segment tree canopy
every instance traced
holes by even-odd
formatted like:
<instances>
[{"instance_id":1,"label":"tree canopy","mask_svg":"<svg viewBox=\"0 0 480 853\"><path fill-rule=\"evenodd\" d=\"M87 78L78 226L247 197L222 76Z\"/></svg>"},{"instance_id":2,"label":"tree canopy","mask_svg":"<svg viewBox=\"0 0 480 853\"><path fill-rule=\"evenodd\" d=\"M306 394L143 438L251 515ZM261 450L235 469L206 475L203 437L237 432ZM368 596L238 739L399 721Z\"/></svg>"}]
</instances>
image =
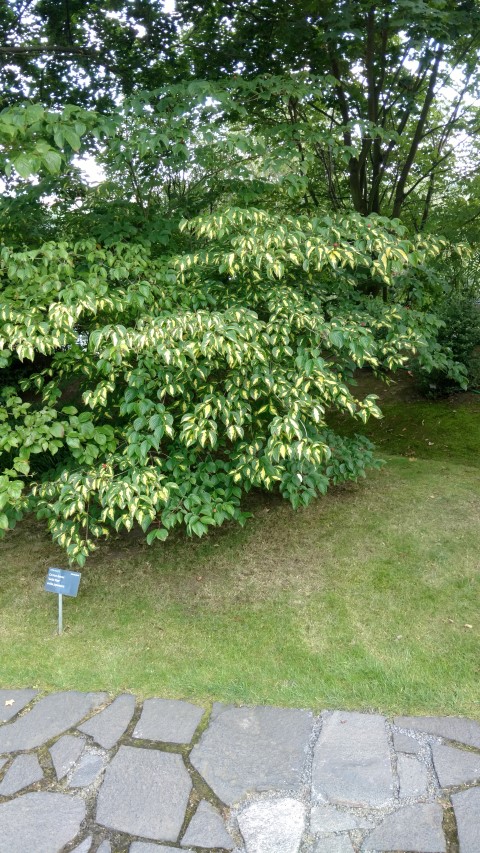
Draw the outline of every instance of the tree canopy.
<instances>
[{"instance_id":1,"label":"tree canopy","mask_svg":"<svg viewBox=\"0 0 480 853\"><path fill-rule=\"evenodd\" d=\"M319 88L303 100L291 96L282 103L284 120L296 123L306 136L305 144L312 152L332 206L336 209L351 205L364 215L373 212L399 217L407 200L421 187L423 206L419 221L427 219L437 176L444 174L445 163L452 159L452 146L457 132L476 119L466 104L478 95L478 52L480 45L480 27L475 0L463 2L400 0L373 3L369 0L329 0L320 4L305 0L278 3L272 0L199 4L192 0L180 0L178 7L188 24L186 41L198 74L209 77L237 74L250 78L260 75L304 74L320 80ZM336 146L329 145L327 130L338 141Z\"/></svg>"},{"instance_id":2,"label":"tree canopy","mask_svg":"<svg viewBox=\"0 0 480 853\"><path fill-rule=\"evenodd\" d=\"M29 98L51 106L62 107L66 102L108 111L119 97L140 88L149 89L182 76L182 66L176 51L177 43L175 21L164 10L162 0L136 0L132 3L121 0L21 0L3 0L0 6L0 55L2 59L1 80L4 106L13 103L20 98Z\"/></svg>"}]
</instances>

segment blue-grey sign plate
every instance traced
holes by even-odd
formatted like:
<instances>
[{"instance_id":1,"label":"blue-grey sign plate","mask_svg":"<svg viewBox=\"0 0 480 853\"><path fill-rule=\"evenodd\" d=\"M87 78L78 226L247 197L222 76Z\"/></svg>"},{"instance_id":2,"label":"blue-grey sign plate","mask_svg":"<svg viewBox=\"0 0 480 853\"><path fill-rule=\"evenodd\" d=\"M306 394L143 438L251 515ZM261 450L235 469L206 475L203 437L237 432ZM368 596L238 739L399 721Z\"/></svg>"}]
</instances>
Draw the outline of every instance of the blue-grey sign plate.
<instances>
[{"instance_id":1,"label":"blue-grey sign plate","mask_svg":"<svg viewBox=\"0 0 480 853\"><path fill-rule=\"evenodd\" d=\"M59 594L76 597L81 577L81 573L64 570L52 567L48 569L48 573L44 588L45 590Z\"/></svg>"}]
</instances>

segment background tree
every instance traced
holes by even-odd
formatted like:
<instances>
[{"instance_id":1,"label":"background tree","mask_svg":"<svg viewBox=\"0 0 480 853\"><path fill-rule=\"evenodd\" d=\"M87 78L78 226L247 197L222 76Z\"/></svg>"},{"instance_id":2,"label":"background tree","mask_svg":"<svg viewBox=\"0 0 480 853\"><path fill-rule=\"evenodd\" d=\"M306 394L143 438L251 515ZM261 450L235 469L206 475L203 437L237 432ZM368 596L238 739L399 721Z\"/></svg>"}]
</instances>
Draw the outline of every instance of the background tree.
<instances>
[{"instance_id":1,"label":"background tree","mask_svg":"<svg viewBox=\"0 0 480 853\"><path fill-rule=\"evenodd\" d=\"M67 102L95 107L106 114L122 97L184 79L222 79L247 85L267 74L285 81L283 92L279 85L238 89L239 105L247 108L250 128L277 128L271 155L279 156L279 141L296 151L310 204L324 208L399 216L417 229L428 227L428 218L444 194L445 175L455 165L455 149L474 137L478 121L478 51L480 43L479 0L458 3L447 0L399 0L384 2L332 0L319 5L308 0L278 4L272 1L237 3L232 0L198 5L190 0L179 0L176 15L166 14L160 0L125 3L120 0L109 2L6 2L0 12L3 35L2 43L4 104L25 96L46 106L62 106ZM471 178L478 172L478 152L474 146L469 150ZM306 83L296 93L290 82Z\"/></svg>"},{"instance_id":2,"label":"background tree","mask_svg":"<svg viewBox=\"0 0 480 853\"><path fill-rule=\"evenodd\" d=\"M278 104L284 121L312 127L327 125L342 144L342 149L318 142L312 145L331 205L336 209L351 205L364 216L374 212L399 217L410 195L421 191L420 223L428 217L438 172L452 158L454 137L470 116L467 103L478 97L478 52L480 45L479 4L474 0L458 3L445 0L402 0L375 2L368 0L329 0L320 4L306 0L278 4L272 0L238 3L232 0L199 5L195 0L179 0L178 9L187 25L185 43L199 76L214 77L237 74L250 79L262 75L308 74L322 79L322 91L300 101L293 96ZM262 103L256 106L265 114Z\"/></svg>"},{"instance_id":3,"label":"background tree","mask_svg":"<svg viewBox=\"0 0 480 853\"><path fill-rule=\"evenodd\" d=\"M175 26L173 17L165 13L163 0L135 0L127 3L121 0L4 0L0 6L0 52L1 68L0 81L4 106L22 98L29 98L45 105L58 107L70 102L107 111L118 98L137 89L153 88L180 77L189 71L176 50Z\"/></svg>"}]
</instances>

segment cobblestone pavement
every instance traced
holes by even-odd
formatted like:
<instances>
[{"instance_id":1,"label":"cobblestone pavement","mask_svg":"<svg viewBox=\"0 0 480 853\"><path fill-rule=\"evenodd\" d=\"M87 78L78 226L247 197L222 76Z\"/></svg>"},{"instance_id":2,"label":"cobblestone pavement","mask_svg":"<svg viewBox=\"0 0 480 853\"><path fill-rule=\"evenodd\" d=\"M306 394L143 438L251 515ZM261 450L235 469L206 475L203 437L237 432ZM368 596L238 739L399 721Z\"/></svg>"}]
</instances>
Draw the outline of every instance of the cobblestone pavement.
<instances>
[{"instance_id":1,"label":"cobblestone pavement","mask_svg":"<svg viewBox=\"0 0 480 853\"><path fill-rule=\"evenodd\" d=\"M269 707L235 707L216 704L209 711L187 702L149 698L141 704L129 693L112 699L103 693L64 692L42 696L34 690L0 690L0 853L172 853L179 850L248 853L375 853L379 851L407 851L411 853L480 853L480 724L463 718L397 717L390 721L377 714L330 711L315 717L310 711Z\"/></svg>"}]
</instances>

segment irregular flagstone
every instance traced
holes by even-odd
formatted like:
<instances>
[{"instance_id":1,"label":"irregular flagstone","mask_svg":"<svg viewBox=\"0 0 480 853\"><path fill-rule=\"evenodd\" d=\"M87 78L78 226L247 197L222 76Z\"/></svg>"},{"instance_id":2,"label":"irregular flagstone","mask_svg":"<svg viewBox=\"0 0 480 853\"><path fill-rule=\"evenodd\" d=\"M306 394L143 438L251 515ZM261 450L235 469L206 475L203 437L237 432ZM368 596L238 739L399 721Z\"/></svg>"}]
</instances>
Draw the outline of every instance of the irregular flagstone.
<instances>
[{"instance_id":1,"label":"irregular flagstone","mask_svg":"<svg viewBox=\"0 0 480 853\"><path fill-rule=\"evenodd\" d=\"M78 737L71 735L65 735L58 740L49 750L58 780L61 780L69 771L77 761L85 745L86 739L82 737Z\"/></svg>"},{"instance_id":2,"label":"irregular flagstone","mask_svg":"<svg viewBox=\"0 0 480 853\"><path fill-rule=\"evenodd\" d=\"M42 779L44 775L36 755L29 755L25 754L17 757L13 762L0 785L0 796L10 796L38 781Z\"/></svg>"},{"instance_id":3,"label":"irregular flagstone","mask_svg":"<svg viewBox=\"0 0 480 853\"><path fill-rule=\"evenodd\" d=\"M368 818L358 817L350 812L343 812L330 805L314 805L311 812L310 827L311 834L329 834L334 832L354 830L360 828L372 828L372 823Z\"/></svg>"},{"instance_id":4,"label":"irregular flagstone","mask_svg":"<svg viewBox=\"0 0 480 853\"><path fill-rule=\"evenodd\" d=\"M442 829L442 809L440 805L431 803L406 806L384 818L382 822L366 839L361 849L371 851L409 851L409 853L445 853L446 849L445 839Z\"/></svg>"},{"instance_id":5,"label":"irregular flagstone","mask_svg":"<svg viewBox=\"0 0 480 853\"><path fill-rule=\"evenodd\" d=\"M88 853L91 849L93 839L91 835L82 842L71 851L71 853Z\"/></svg>"},{"instance_id":6,"label":"irregular flagstone","mask_svg":"<svg viewBox=\"0 0 480 853\"><path fill-rule=\"evenodd\" d=\"M212 705L210 717L210 722L212 722L219 714L236 707L235 705L218 702L214 702Z\"/></svg>"},{"instance_id":7,"label":"irregular flagstone","mask_svg":"<svg viewBox=\"0 0 480 853\"><path fill-rule=\"evenodd\" d=\"M0 851L7 853L26 853L31 851L35 853L56 853L73 840L78 833L86 812L85 803L79 798L57 793L41 792L22 795L0 805Z\"/></svg>"},{"instance_id":8,"label":"irregular flagstone","mask_svg":"<svg viewBox=\"0 0 480 853\"><path fill-rule=\"evenodd\" d=\"M86 787L93 783L104 767L106 762L104 756L100 754L91 752L84 752L69 782L68 788L79 787Z\"/></svg>"},{"instance_id":9,"label":"irregular flagstone","mask_svg":"<svg viewBox=\"0 0 480 853\"><path fill-rule=\"evenodd\" d=\"M106 770L104 779L97 798L97 823L127 833L154 840L177 841L185 815L192 784L180 755L135 747L121 746Z\"/></svg>"},{"instance_id":10,"label":"irregular flagstone","mask_svg":"<svg viewBox=\"0 0 480 853\"><path fill-rule=\"evenodd\" d=\"M395 751L413 754L417 754L421 748L421 744L412 737L403 733L394 733L393 737L394 747Z\"/></svg>"},{"instance_id":11,"label":"irregular flagstone","mask_svg":"<svg viewBox=\"0 0 480 853\"><path fill-rule=\"evenodd\" d=\"M313 853L355 853L352 843L348 837L349 836L338 836L322 839L315 845Z\"/></svg>"},{"instance_id":12,"label":"irregular flagstone","mask_svg":"<svg viewBox=\"0 0 480 853\"><path fill-rule=\"evenodd\" d=\"M438 744L434 744L432 748L433 759L434 765L441 787L446 787L464 784L480 779L480 755L451 747Z\"/></svg>"},{"instance_id":13,"label":"irregular flagstone","mask_svg":"<svg viewBox=\"0 0 480 853\"><path fill-rule=\"evenodd\" d=\"M480 788L474 788L453 795L451 799L453 804L456 819L460 848L460 853L479 853L480 847Z\"/></svg>"},{"instance_id":14,"label":"irregular flagstone","mask_svg":"<svg viewBox=\"0 0 480 853\"><path fill-rule=\"evenodd\" d=\"M0 797L15 797L0 804L0 853L58 853L66 847L74 853L112 853L112 843L106 839L100 844L96 833L85 838L85 805L82 798L67 793L21 792L44 777L37 755L27 751L59 737L49 750L58 780L68 775L68 787L85 787L98 781L108 758L105 750L114 748L126 730L134 714L135 698L125 693L85 722L81 722L107 700L107 694L68 692L40 698L22 718L17 716L36 695L36 690L0 691ZM441 804L428 802L399 806L376 826L353 807L370 808L393 802L394 787L385 719L379 715L335 712L326 716L314 754L312 773L313 802L307 847L310 853L353 853L358 850L358 837L364 838L361 850L376 853L407 850L411 853L446 853ZM299 853L306 826L306 808L294 792L301 786L314 717L307 711L266 707L241 708L217 704L199 743L191 752L192 763L218 796L230 806L252 792L273 790L283 798L248 801L238 813L238 823L244 839L243 853ZM148 750L139 746L121 746L109 765L97 799L97 823L139 839L130 843L129 853L191 853L195 850L234 850L235 844L218 809L203 799L180 839L192 784L180 754L163 751L152 743ZM398 717L396 725L414 730L413 737L402 732L393 733L401 798L418 800L428 793L428 770L419 758L426 734L458 741L458 746L432 743L433 763L442 788L474 783L477 787L452 795L461 853L480 853L480 724L462 718ZM134 737L181 744L190 742L202 718L203 709L187 702L157 699L146 701ZM98 748L81 736L62 733L76 726L96 741ZM460 748L461 743L478 748L477 753ZM3 710L9 715L6 723L1 720ZM3 704L15 698L14 706ZM110 833L102 828L100 838Z\"/></svg>"},{"instance_id":15,"label":"irregular flagstone","mask_svg":"<svg viewBox=\"0 0 480 853\"><path fill-rule=\"evenodd\" d=\"M38 690L28 689L6 690L2 689L0 692L0 723L5 723L18 713L38 694ZM13 704L9 704L13 701Z\"/></svg>"},{"instance_id":16,"label":"irregular flagstone","mask_svg":"<svg viewBox=\"0 0 480 853\"><path fill-rule=\"evenodd\" d=\"M280 800L270 801L258 801L249 806L238 815L238 821L241 833L244 839L247 853L298 853L305 825L305 806L300 802L291 798L285 798Z\"/></svg>"},{"instance_id":17,"label":"irregular flagstone","mask_svg":"<svg viewBox=\"0 0 480 853\"><path fill-rule=\"evenodd\" d=\"M361 806L380 806L392 799L394 791L389 746L385 726L385 720L382 716L349 712L334 712L325 719L315 748L312 772L312 790L315 798L341 804Z\"/></svg>"},{"instance_id":18,"label":"irregular flagstone","mask_svg":"<svg viewBox=\"0 0 480 853\"><path fill-rule=\"evenodd\" d=\"M428 786L428 772L426 766L421 763L414 756L399 754L397 761L397 767L400 785L400 798L418 798L426 795Z\"/></svg>"},{"instance_id":19,"label":"irregular flagstone","mask_svg":"<svg viewBox=\"0 0 480 853\"><path fill-rule=\"evenodd\" d=\"M39 746L75 725L89 713L106 701L107 693L82 693L74 691L69 691L49 695L39 700L27 714L13 722L0 727L0 753L28 750Z\"/></svg>"},{"instance_id":20,"label":"irregular flagstone","mask_svg":"<svg viewBox=\"0 0 480 853\"><path fill-rule=\"evenodd\" d=\"M200 803L195 814L191 820L184 836L181 842L182 847L190 845L212 849L221 848L227 850L232 850L235 845L230 835L227 831L222 817L218 811L209 803L203 799Z\"/></svg>"},{"instance_id":21,"label":"irregular flagstone","mask_svg":"<svg viewBox=\"0 0 480 853\"><path fill-rule=\"evenodd\" d=\"M230 806L242 799L248 792L276 789L294 789L299 787L314 716L307 711L259 706L254 707L226 708L213 720L190 755L191 762L221 800Z\"/></svg>"},{"instance_id":22,"label":"irregular flagstone","mask_svg":"<svg viewBox=\"0 0 480 853\"><path fill-rule=\"evenodd\" d=\"M95 741L105 749L109 749L113 747L124 733L133 715L135 708L135 697L130 694L125 694L117 697L106 709L101 711L85 723L79 726L79 730L86 734L91 736Z\"/></svg>"},{"instance_id":23,"label":"irregular flagstone","mask_svg":"<svg viewBox=\"0 0 480 853\"><path fill-rule=\"evenodd\" d=\"M422 732L457 741L473 747L480 748L480 724L466 718L452 717L425 717L404 716L400 717L396 717L394 721L397 726Z\"/></svg>"},{"instance_id":24,"label":"irregular flagstone","mask_svg":"<svg viewBox=\"0 0 480 853\"><path fill-rule=\"evenodd\" d=\"M154 698L145 700L141 716L133 732L133 737L138 738L164 742L181 744L190 742L203 715L203 709L190 703L178 700L167 700Z\"/></svg>"}]
</instances>

